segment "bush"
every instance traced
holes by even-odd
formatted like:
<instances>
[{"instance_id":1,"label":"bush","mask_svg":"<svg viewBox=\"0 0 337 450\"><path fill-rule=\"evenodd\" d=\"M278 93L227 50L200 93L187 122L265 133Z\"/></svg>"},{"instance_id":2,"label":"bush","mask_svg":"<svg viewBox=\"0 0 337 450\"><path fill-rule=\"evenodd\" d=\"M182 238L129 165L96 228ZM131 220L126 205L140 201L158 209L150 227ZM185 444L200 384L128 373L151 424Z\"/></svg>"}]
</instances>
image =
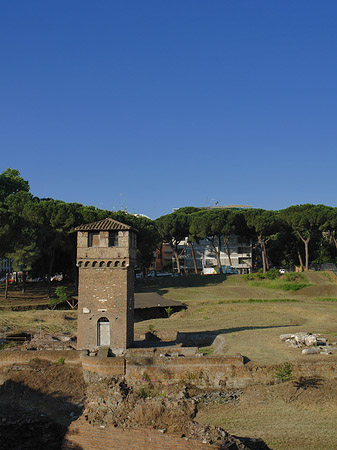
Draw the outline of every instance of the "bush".
<instances>
[{"instance_id":1,"label":"bush","mask_svg":"<svg viewBox=\"0 0 337 450\"><path fill-rule=\"evenodd\" d=\"M65 363L65 359L66 358L62 357L60 358L52 364L56 365L64 365Z\"/></svg>"},{"instance_id":2,"label":"bush","mask_svg":"<svg viewBox=\"0 0 337 450\"><path fill-rule=\"evenodd\" d=\"M165 311L168 317L168 318L172 315L173 311L173 309L170 305L169 307L165 308Z\"/></svg>"},{"instance_id":3,"label":"bush","mask_svg":"<svg viewBox=\"0 0 337 450\"><path fill-rule=\"evenodd\" d=\"M280 277L281 275L278 269L273 269L275 268L271 269L265 273L265 277L268 279L276 279Z\"/></svg>"},{"instance_id":4,"label":"bush","mask_svg":"<svg viewBox=\"0 0 337 450\"><path fill-rule=\"evenodd\" d=\"M279 381L283 383L283 382L290 381L292 377L293 367L291 363L284 363L284 364L275 369L274 374L275 378Z\"/></svg>"},{"instance_id":5,"label":"bush","mask_svg":"<svg viewBox=\"0 0 337 450\"><path fill-rule=\"evenodd\" d=\"M60 286L56 288L55 293L57 297L60 302L63 301L67 300L68 296L67 292L65 287L61 286Z\"/></svg>"},{"instance_id":6,"label":"bush","mask_svg":"<svg viewBox=\"0 0 337 450\"><path fill-rule=\"evenodd\" d=\"M293 272L294 273L289 273L285 275L285 279L290 282L304 280L304 279L303 275L299 273Z\"/></svg>"}]
</instances>

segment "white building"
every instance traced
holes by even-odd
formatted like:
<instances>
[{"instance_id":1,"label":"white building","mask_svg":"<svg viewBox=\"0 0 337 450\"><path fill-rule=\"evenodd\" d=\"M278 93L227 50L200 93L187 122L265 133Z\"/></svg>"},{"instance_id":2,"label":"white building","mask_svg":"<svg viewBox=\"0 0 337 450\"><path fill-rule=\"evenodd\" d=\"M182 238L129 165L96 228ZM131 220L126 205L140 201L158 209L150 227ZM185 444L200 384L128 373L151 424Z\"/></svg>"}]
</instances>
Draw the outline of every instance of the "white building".
<instances>
[{"instance_id":1,"label":"white building","mask_svg":"<svg viewBox=\"0 0 337 450\"><path fill-rule=\"evenodd\" d=\"M12 259L8 258L2 258L4 259L0 259L0 273L8 273L12 271L13 261Z\"/></svg>"},{"instance_id":2,"label":"white building","mask_svg":"<svg viewBox=\"0 0 337 450\"><path fill-rule=\"evenodd\" d=\"M222 266L229 266L241 273L249 273L252 269L252 243L251 239L236 235L232 235L228 242L230 256L230 260L223 240L223 238L221 244L220 260ZM205 268L213 268L216 270L218 264L217 263L216 253L208 239L203 239L198 242L194 242L193 245L198 272L200 272ZM192 254L192 250L187 238L179 243L178 250L179 259L181 270L188 273L194 272L194 266ZM173 254L172 258L173 270L177 271L177 265Z\"/></svg>"}]
</instances>

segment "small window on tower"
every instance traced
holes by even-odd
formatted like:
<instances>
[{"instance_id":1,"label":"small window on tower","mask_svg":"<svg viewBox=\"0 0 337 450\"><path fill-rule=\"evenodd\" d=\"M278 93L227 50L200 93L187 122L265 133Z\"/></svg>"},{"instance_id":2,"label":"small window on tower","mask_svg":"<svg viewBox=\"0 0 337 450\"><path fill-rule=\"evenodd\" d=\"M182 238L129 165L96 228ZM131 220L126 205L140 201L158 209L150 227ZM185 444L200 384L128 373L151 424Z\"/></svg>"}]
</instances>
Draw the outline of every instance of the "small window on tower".
<instances>
[{"instance_id":1,"label":"small window on tower","mask_svg":"<svg viewBox=\"0 0 337 450\"><path fill-rule=\"evenodd\" d=\"M110 231L109 234L109 247L119 246L118 245L118 232L116 231Z\"/></svg>"},{"instance_id":2,"label":"small window on tower","mask_svg":"<svg viewBox=\"0 0 337 450\"><path fill-rule=\"evenodd\" d=\"M95 247L99 246L99 232L95 231L88 233L88 247Z\"/></svg>"}]
</instances>

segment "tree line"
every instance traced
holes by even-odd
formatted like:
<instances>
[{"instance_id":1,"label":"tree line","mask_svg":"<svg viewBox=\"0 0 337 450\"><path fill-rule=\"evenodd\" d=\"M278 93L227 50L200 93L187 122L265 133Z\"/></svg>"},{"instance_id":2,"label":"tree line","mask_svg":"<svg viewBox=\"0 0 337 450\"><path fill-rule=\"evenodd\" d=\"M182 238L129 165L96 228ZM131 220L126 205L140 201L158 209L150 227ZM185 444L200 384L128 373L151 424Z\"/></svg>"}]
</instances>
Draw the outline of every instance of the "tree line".
<instances>
[{"instance_id":1,"label":"tree line","mask_svg":"<svg viewBox=\"0 0 337 450\"><path fill-rule=\"evenodd\" d=\"M252 240L255 254L260 261L264 272L268 271L271 265L283 267L299 266L308 271L310 264L335 263L337 259L337 208L323 205L304 204L291 206L282 210L246 209L201 209L189 207L180 209L173 213L160 217L155 221L158 232L162 239L170 243L176 260L178 271L180 271L178 249L179 242L188 236L188 243L191 248L195 271L197 271L193 248L193 244L203 239L207 240L215 253L217 260L217 264L221 271L220 256L223 244L229 260L229 264L232 265L229 242L230 237L234 234Z\"/></svg>"},{"instance_id":2,"label":"tree line","mask_svg":"<svg viewBox=\"0 0 337 450\"><path fill-rule=\"evenodd\" d=\"M0 258L11 258L14 262L14 270L30 271L36 275L47 275L50 290L50 279L52 274L56 272L66 273L76 278L76 235L75 228L81 224L95 222L109 217L132 226L138 230L137 243L137 262L139 269L144 270L151 265L153 254L159 242L159 237L153 221L145 217L133 216L122 211L114 212L76 203L69 203L49 198L40 198L33 196L30 192L29 183L21 177L19 171L12 169L7 169L0 176Z\"/></svg>"},{"instance_id":3,"label":"tree line","mask_svg":"<svg viewBox=\"0 0 337 450\"><path fill-rule=\"evenodd\" d=\"M269 269L271 262L276 266L290 267L296 265L308 270L310 263L336 262L337 256L337 208L313 204L295 205L279 211L259 209L204 209L192 207L181 208L177 211L160 217L154 221L145 217L132 215L122 211L115 212L75 203L69 203L49 198L37 198L30 193L29 181L23 179L18 170L8 169L0 174L0 257L8 257L14 259L14 268L39 274L47 274L49 281L52 273L60 271L76 276L75 264L76 258L76 237L75 228L80 224L94 222L109 217L132 226L138 230L137 247L137 264L139 269L145 272L152 262L154 253L163 241L170 243L179 274L180 268L178 244L187 237L191 250L196 273L197 269L194 253L194 244L206 238L215 252L219 268L221 268L220 254L223 249L227 254L231 266L231 258L229 240L233 234L252 239L264 272Z\"/></svg>"}]
</instances>

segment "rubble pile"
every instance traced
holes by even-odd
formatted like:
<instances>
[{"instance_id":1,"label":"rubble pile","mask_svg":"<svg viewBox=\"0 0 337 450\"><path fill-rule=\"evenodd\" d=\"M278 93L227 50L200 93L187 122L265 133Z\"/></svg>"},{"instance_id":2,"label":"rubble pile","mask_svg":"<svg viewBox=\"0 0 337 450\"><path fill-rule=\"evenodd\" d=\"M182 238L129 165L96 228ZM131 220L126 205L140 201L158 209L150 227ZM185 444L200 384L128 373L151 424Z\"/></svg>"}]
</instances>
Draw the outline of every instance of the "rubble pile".
<instances>
[{"instance_id":1,"label":"rubble pile","mask_svg":"<svg viewBox=\"0 0 337 450\"><path fill-rule=\"evenodd\" d=\"M87 385L87 399L83 415L90 424L98 424L103 427L107 425L122 427L153 427L164 433L179 433L184 439L196 439L208 444L215 443L220 444L222 449L243 450L269 450L263 440L255 439L242 439L232 436L222 429L217 427L203 425L194 421L197 411L197 405L202 397L201 393L195 398L189 396L187 387L183 387L178 391L169 394L164 388L156 390L149 388L149 381L134 387L128 386L124 378L116 377L117 378L91 380ZM232 402L237 402L241 391L232 391L227 393L208 393L203 396L205 401Z\"/></svg>"},{"instance_id":2,"label":"rubble pile","mask_svg":"<svg viewBox=\"0 0 337 450\"><path fill-rule=\"evenodd\" d=\"M320 354L327 355L332 354L337 351L337 342L329 342L327 338L323 337L319 334L310 333L306 332L299 332L292 334L286 334L280 335L280 340L288 344L289 347L296 348L302 348L302 354L306 355L309 354Z\"/></svg>"},{"instance_id":3,"label":"rubble pile","mask_svg":"<svg viewBox=\"0 0 337 450\"><path fill-rule=\"evenodd\" d=\"M220 404L227 404L229 403L234 404L238 404L241 396L242 392L241 390L230 390L230 391L221 392L223 391L207 392L196 396L193 398L197 401L207 405L211 403Z\"/></svg>"},{"instance_id":4,"label":"rubble pile","mask_svg":"<svg viewBox=\"0 0 337 450\"><path fill-rule=\"evenodd\" d=\"M54 335L45 333L38 333L33 336L31 340L26 342L21 346L22 350L76 350L76 343L74 338L69 335L63 334Z\"/></svg>"}]
</instances>

